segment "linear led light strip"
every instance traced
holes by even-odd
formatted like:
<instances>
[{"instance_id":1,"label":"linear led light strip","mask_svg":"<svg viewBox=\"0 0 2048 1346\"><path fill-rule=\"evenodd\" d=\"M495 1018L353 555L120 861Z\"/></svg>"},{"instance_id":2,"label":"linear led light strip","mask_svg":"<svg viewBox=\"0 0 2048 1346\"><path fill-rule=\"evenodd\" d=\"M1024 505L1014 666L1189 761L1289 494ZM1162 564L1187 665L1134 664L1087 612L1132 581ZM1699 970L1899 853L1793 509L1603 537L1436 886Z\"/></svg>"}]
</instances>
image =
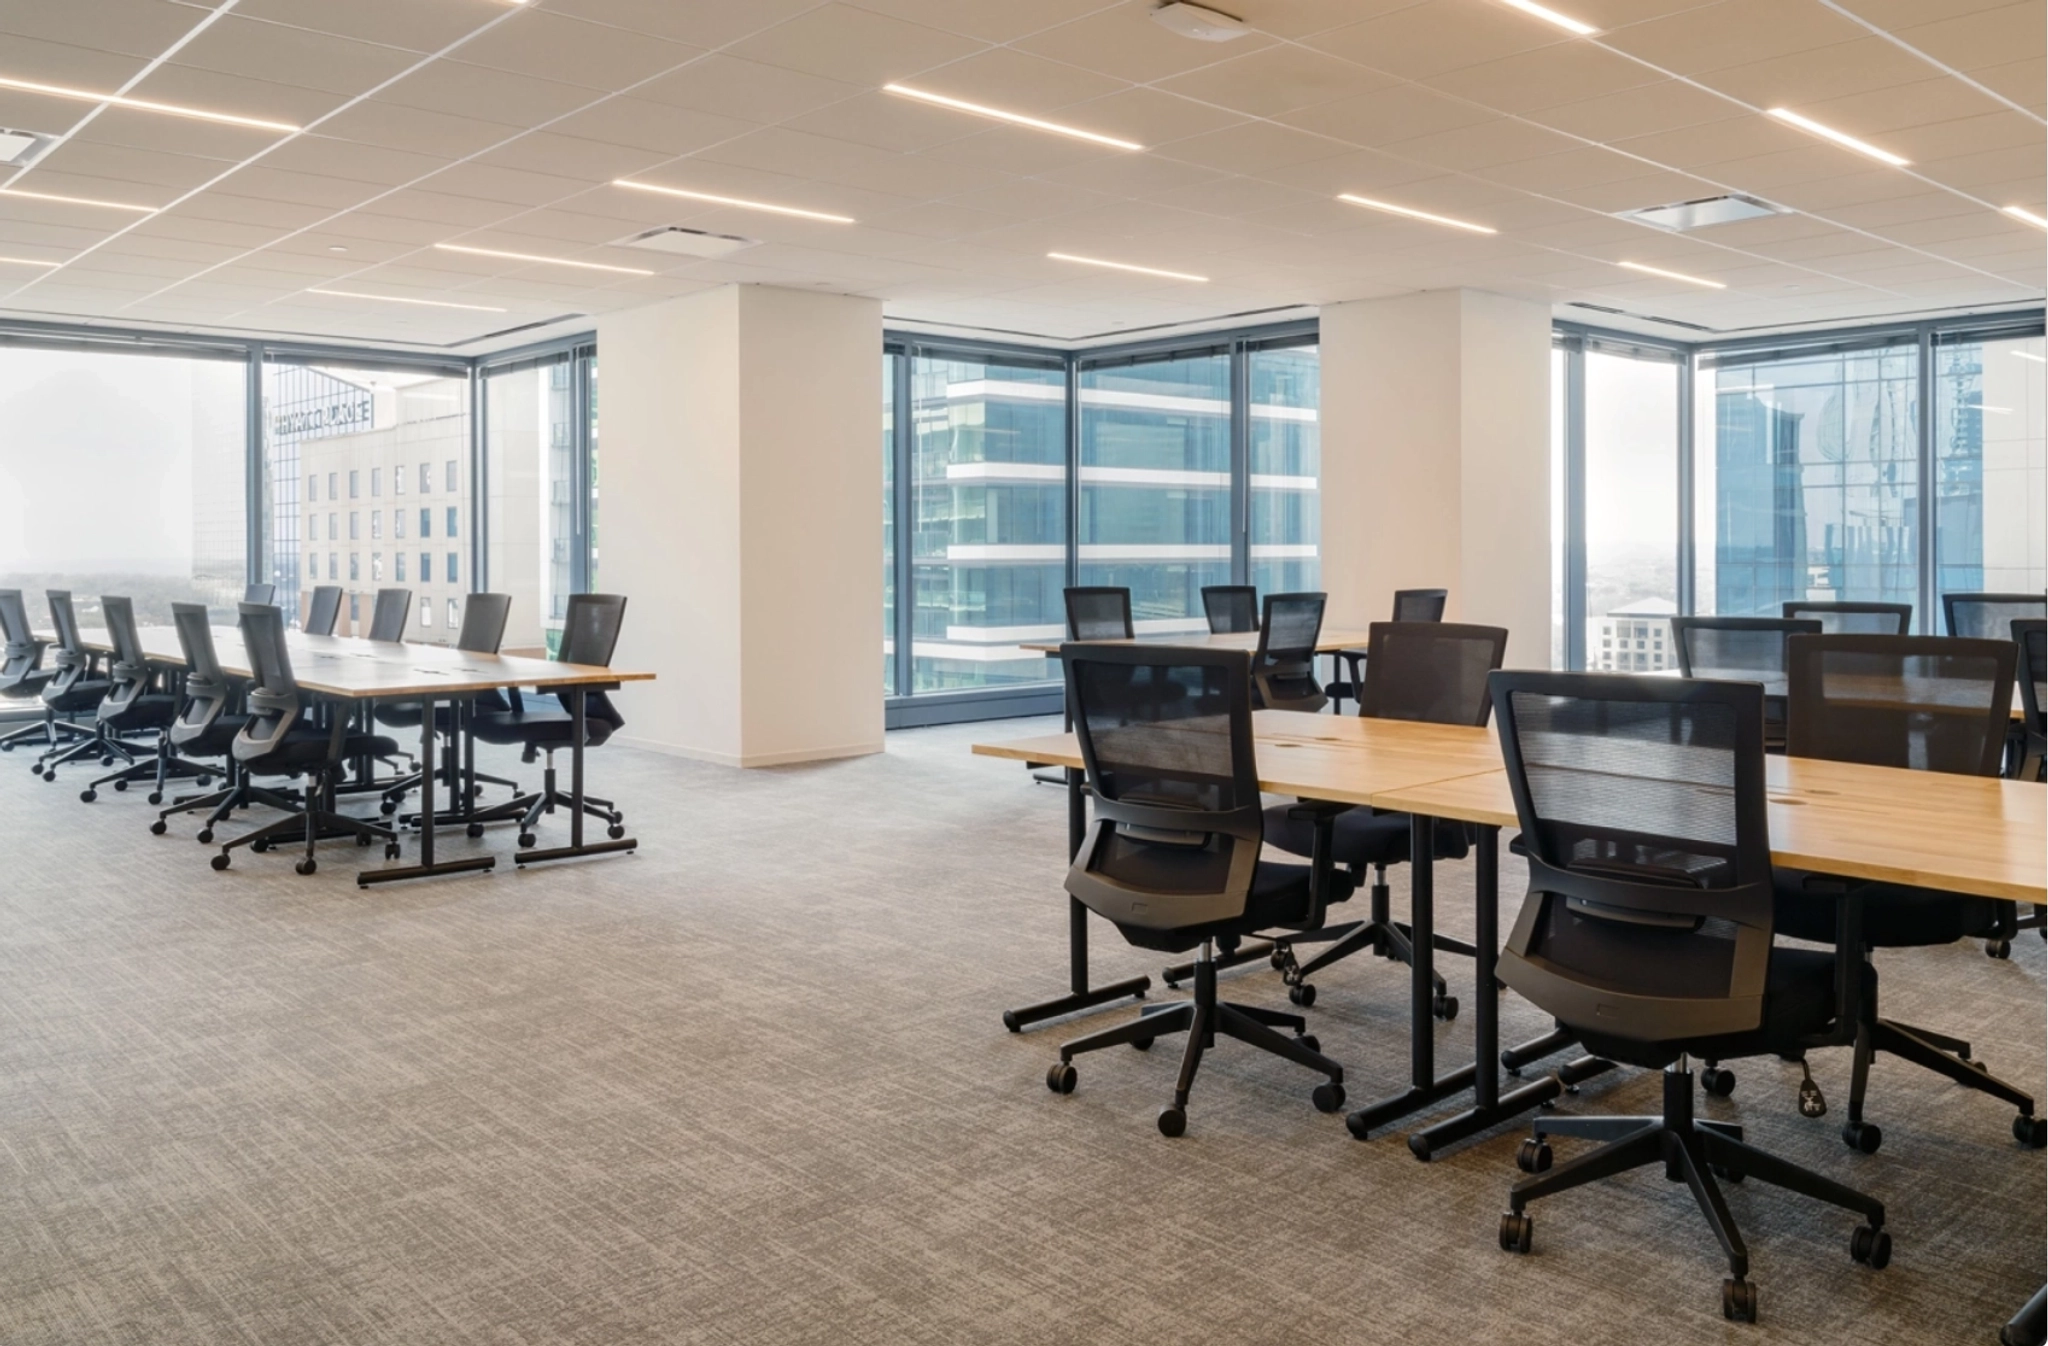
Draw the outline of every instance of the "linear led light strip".
<instances>
[{"instance_id":1,"label":"linear led light strip","mask_svg":"<svg viewBox=\"0 0 2048 1346\"><path fill-rule=\"evenodd\" d=\"M53 269L58 268L61 264L56 262L4 256L0 256L0 264L15 265Z\"/></svg>"},{"instance_id":2,"label":"linear led light strip","mask_svg":"<svg viewBox=\"0 0 2048 1346\"><path fill-rule=\"evenodd\" d=\"M918 100L979 116L1129 151L1141 151L1146 147L1137 143L1009 111L967 101L891 82L883 86L883 91L899 96Z\"/></svg>"},{"instance_id":3,"label":"linear led light strip","mask_svg":"<svg viewBox=\"0 0 2048 1346\"><path fill-rule=\"evenodd\" d=\"M1726 284L1686 274L1628 261L1622 261L1614 264L1626 269L1692 284L1708 288L1726 289Z\"/></svg>"},{"instance_id":4,"label":"linear led light strip","mask_svg":"<svg viewBox=\"0 0 2048 1346\"><path fill-rule=\"evenodd\" d=\"M2002 208L2003 212L2038 228L2048 230L2048 219L2036 213L2021 207L2008 205Z\"/></svg>"},{"instance_id":5,"label":"linear led light strip","mask_svg":"<svg viewBox=\"0 0 2048 1346\"><path fill-rule=\"evenodd\" d=\"M143 214L155 213L158 207L40 192L11 188L0 188L0 196L5 196L126 211Z\"/></svg>"},{"instance_id":6,"label":"linear led light strip","mask_svg":"<svg viewBox=\"0 0 2048 1346\"><path fill-rule=\"evenodd\" d=\"M853 224L855 220L847 216L691 190L645 183L622 178L613 180L613 185L625 188L753 210L836 223Z\"/></svg>"},{"instance_id":7,"label":"linear led light strip","mask_svg":"<svg viewBox=\"0 0 2048 1346\"><path fill-rule=\"evenodd\" d=\"M1590 35L1598 31L1595 27L1552 10L1531 0L1502 0L1505 4L1539 18L1580 36Z\"/></svg>"},{"instance_id":8,"label":"linear led light strip","mask_svg":"<svg viewBox=\"0 0 2048 1346\"><path fill-rule=\"evenodd\" d=\"M498 307L419 299L324 288L312 287L306 293L394 303L505 314L508 310Z\"/></svg>"},{"instance_id":9,"label":"linear led light strip","mask_svg":"<svg viewBox=\"0 0 2048 1346\"><path fill-rule=\"evenodd\" d=\"M432 245L438 250L489 257L640 276L650 276L656 274L651 270L514 252L443 243Z\"/></svg>"},{"instance_id":10,"label":"linear led light strip","mask_svg":"<svg viewBox=\"0 0 2048 1346\"><path fill-rule=\"evenodd\" d=\"M114 94L39 83L0 76L0 87L55 97L103 104L166 115L274 131L284 134L295 134L300 128L291 124L133 98Z\"/></svg>"},{"instance_id":11,"label":"linear led light strip","mask_svg":"<svg viewBox=\"0 0 2048 1346\"><path fill-rule=\"evenodd\" d=\"M1208 278L1203 276L1058 252L1048 252L1047 257L1051 259L1117 270L1199 283L1207 283Z\"/></svg>"},{"instance_id":12,"label":"linear led light strip","mask_svg":"<svg viewBox=\"0 0 2048 1346\"><path fill-rule=\"evenodd\" d=\"M1492 235L1498 232L1494 228L1344 192L1337 197L1340 201L1378 211L1421 220L1476 233Z\"/></svg>"},{"instance_id":13,"label":"linear led light strip","mask_svg":"<svg viewBox=\"0 0 2048 1346\"><path fill-rule=\"evenodd\" d=\"M1909 160L1784 108L1774 107L1767 110L1767 115L1857 152L1895 167L1908 167Z\"/></svg>"},{"instance_id":14,"label":"linear led light strip","mask_svg":"<svg viewBox=\"0 0 2048 1346\"><path fill-rule=\"evenodd\" d=\"M2014 349L2011 353L2016 357L2036 363L2048 363L2048 357L2028 351Z\"/></svg>"}]
</instances>

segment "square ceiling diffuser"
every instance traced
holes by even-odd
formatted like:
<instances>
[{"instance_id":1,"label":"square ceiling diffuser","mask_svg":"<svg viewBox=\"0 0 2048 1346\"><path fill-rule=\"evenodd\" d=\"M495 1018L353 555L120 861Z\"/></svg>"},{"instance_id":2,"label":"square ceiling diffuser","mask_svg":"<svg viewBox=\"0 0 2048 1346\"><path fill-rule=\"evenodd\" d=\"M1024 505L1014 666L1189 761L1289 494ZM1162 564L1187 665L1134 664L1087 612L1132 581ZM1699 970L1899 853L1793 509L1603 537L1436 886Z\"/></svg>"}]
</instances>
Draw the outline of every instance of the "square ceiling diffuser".
<instances>
[{"instance_id":1,"label":"square ceiling diffuser","mask_svg":"<svg viewBox=\"0 0 2048 1346\"><path fill-rule=\"evenodd\" d=\"M1681 232L1784 213L1779 207L1738 193L1620 213L1622 217L1639 221L1668 231Z\"/></svg>"},{"instance_id":2,"label":"square ceiling diffuser","mask_svg":"<svg viewBox=\"0 0 2048 1346\"><path fill-rule=\"evenodd\" d=\"M709 259L723 257L758 244L758 240L674 226L666 226L634 235L620 241L619 245L661 252Z\"/></svg>"}]
</instances>

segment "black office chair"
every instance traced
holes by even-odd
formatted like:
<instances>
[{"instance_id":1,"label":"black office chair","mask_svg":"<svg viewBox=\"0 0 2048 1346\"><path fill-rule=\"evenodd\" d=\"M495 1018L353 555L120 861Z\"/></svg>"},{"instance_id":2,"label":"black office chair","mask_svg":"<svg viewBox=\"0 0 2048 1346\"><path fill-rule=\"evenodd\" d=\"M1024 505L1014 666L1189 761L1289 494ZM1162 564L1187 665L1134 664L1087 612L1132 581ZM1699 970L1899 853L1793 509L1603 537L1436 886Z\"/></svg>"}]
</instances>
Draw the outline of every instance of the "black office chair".
<instances>
[{"instance_id":1,"label":"black office chair","mask_svg":"<svg viewBox=\"0 0 2048 1346\"><path fill-rule=\"evenodd\" d=\"M1572 1029L1599 1056L1665 1073L1661 1117L1540 1116L1517 1158L1527 1177L1514 1185L1497 1235L1502 1249L1526 1254L1532 1243L1531 1201L1642 1167L1661 1166L1667 1179L1686 1182L1729 1261L1722 1311L1731 1320L1754 1321L1757 1306L1747 1250L1716 1181L1748 1176L1864 1215L1850 1242L1852 1258L1877 1270L1890 1260L1883 1204L1841 1184L1743 1143L1739 1126L1695 1119L1690 1054L1722 1058L1795 1052L1814 1042L1842 1040L1873 978L1853 956L1776 946L1764 767L1762 689L1754 683L1706 683L1603 674L1518 672L1492 674L1492 697L1530 872L1530 888L1498 964L1507 985ZM1607 1143L1552 1169L1549 1135L1582 1137ZM1852 932L1858 904L1849 898L1839 908Z\"/></svg>"},{"instance_id":2,"label":"black office chair","mask_svg":"<svg viewBox=\"0 0 2048 1346\"><path fill-rule=\"evenodd\" d=\"M1240 651L1067 643L1060 652L1087 780L1096 802L1086 835L1065 882L1068 892L1140 948L1171 952L1198 950L1192 1000L1144 1006L1134 1020L1063 1044L1045 1079L1055 1093L1070 1094L1076 1083L1074 1056L1125 1042L1143 1051L1166 1033L1188 1033L1174 1099L1158 1116L1159 1131L1170 1137L1184 1133L1189 1092L1204 1052L1223 1034L1325 1074L1310 1097L1319 1112L1334 1112L1343 1105L1342 1066L1323 1056L1301 1017L1219 1001L1213 953L1265 928L1314 929L1333 893L1347 887L1321 843L1309 867L1262 860L1263 819L1252 741L1249 657ZM1326 818L1318 842L1329 839Z\"/></svg>"},{"instance_id":3,"label":"black office chair","mask_svg":"<svg viewBox=\"0 0 2048 1346\"><path fill-rule=\"evenodd\" d=\"M1970 775L1997 776L2002 759L2018 650L2012 641L1900 636L1807 636L1789 641L1790 755ZM1886 1052L2015 1106L2013 1133L2022 1144L2038 1147L2048 1141L2048 1122L2034 1116L2034 1099L1988 1072L1963 1040L1880 1018L1874 993L1856 1035L1848 1120L1841 1129L1845 1143L1868 1154L1877 1151L1882 1131L1862 1117L1872 1054ZM1871 950L1942 945L1967 937L1997 936L2013 909L2002 901L1890 883L1861 884L1863 917L1857 956ZM1833 940L1835 897L1810 893L1798 871L1778 871L1777 926L1792 937L1823 942Z\"/></svg>"},{"instance_id":4,"label":"black office chair","mask_svg":"<svg viewBox=\"0 0 2048 1346\"><path fill-rule=\"evenodd\" d=\"M308 635L331 636L337 623L344 592L340 585L320 585L313 588L307 612L301 623L302 631Z\"/></svg>"},{"instance_id":5,"label":"black office chair","mask_svg":"<svg viewBox=\"0 0 2048 1346\"><path fill-rule=\"evenodd\" d=\"M1944 617L1949 636L1980 639L2011 639L2011 624L2015 619L2048 618L2048 597L2036 593L1944 593L1943 598Z\"/></svg>"},{"instance_id":6,"label":"black office chair","mask_svg":"<svg viewBox=\"0 0 2048 1346\"><path fill-rule=\"evenodd\" d=\"M1324 593L1267 594L1258 646L1250 669L1254 705L1260 708L1312 712L1322 710L1329 702L1315 676L1314 663L1327 598Z\"/></svg>"},{"instance_id":7,"label":"black office chair","mask_svg":"<svg viewBox=\"0 0 2048 1346\"><path fill-rule=\"evenodd\" d=\"M534 829L543 814L576 804L572 797L558 792L553 753L573 745L573 725L568 692L555 693L559 706L540 710L529 709L522 694L514 690L505 711L479 712L470 720L476 737L488 743L522 747L522 761L530 763L546 754L542 789L470 815L472 825L517 818L520 827L519 846L528 850L538 844ZM626 601L623 595L571 594L568 599L558 659L564 663L605 667L610 663L622 624ZM599 746L624 724L623 718L603 689L586 692L585 746ZM606 820L611 839L624 837L622 814L612 801L585 795L582 812Z\"/></svg>"},{"instance_id":8,"label":"black office chair","mask_svg":"<svg viewBox=\"0 0 2048 1346\"><path fill-rule=\"evenodd\" d=\"M45 596L56 636L53 658L54 674L41 693L48 714L67 720L96 710L112 688L111 681L99 675L97 656L84 646L70 591L48 590ZM117 757L132 764L134 756L127 746L107 737L104 726L96 718L88 725L74 725L80 732L77 741L67 745L53 745L43 753L31 770L54 782L57 766L78 759L96 759L104 766L112 766Z\"/></svg>"},{"instance_id":9,"label":"black office chair","mask_svg":"<svg viewBox=\"0 0 2048 1346\"><path fill-rule=\"evenodd\" d=\"M2020 652L2016 673L2022 703L2026 744L2017 773L2022 780L2041 781L2044 777L2044 761L2048 759L2048 718L2043 718L2048 712L2048 619L2015 619L2011 624L2013 638Z\"/></svg>"},{"instance_id":10,"label":"black office chair","mask_svg":"<svg viewBox=\"0 0 2048 1346\"><path fill-rule=\"evenodd\" d=\"M182 759L220 759L224 787L219 791L176 799L159 813L150 830L155 836L167 833L169 817L203 809L213 810L195 839L204 844L212 843L214 826L250 801L247 780L233 760L233 744L249 717L228 712L235 695L235 684L222 670L214 644L209 609L203 604L173 603L173 622L185 664L178 714L167 731L171 747Z\"/></svg>"},{"instance_id":11,"label":"black office chair","mask_svg":"<svg viewBox=\"0 0 2048 1346\"><path fill-rule=\"evenodd\" d=\"M1411 927L1391 920L1386 867L1410 860L1411 824L1407 814L1305 801L1266 810L1265 834L1269 844L1296 855L1310 855L1316 836L1310 810L1331 812L1331 861L1346 867L1355 887L1364 887L1368 868L1372 871L1370 916L1367 920L1327 925L1292 939L1276 939L1273 961L1290 988L1290 1000L1307 1008L1317 995L1308 978L1328 966L1363 950L1409 965L1413 960ZM1359 714L1371 718L1483 726L1492 711L1486 678L1502 664L1508 633L1505 628L1433 622L1372 623ZM1435 859L1460 859L1469 853L1471 838L1462 824L1439 821L1435 826ZM1433 1010L1439 1019L1454 1019L1459 1006L1441 974L1436 974ZM1437 933L1432 947L1470 957L1477 952L1471 944ZM1336 941L1303 965L1296 962L1293 944Z\"/></svg>"},{"instance_id":12,"label":"black office chair","mask_svg":"<svg viewBox=\"0 0 2048 1346\"><path fill-rule=\"evenodd\" d=\"M1444 589L1409 589L1395 591L1392 620L1398 623L1421 622L1441 622L1447 602L1448 591ZM1334 652L1333 667L1341 665L1347 674L1325 687L1325 694L1331 698L1333 713L1341 714L1344 699L1357 699L1363 682L1361 667L1368 654L1368 650L1348 649Z\"/></svg>"},{"instance_id":13,"label":"black office chair","mask_svg":"<svg viewBox=\"0 0 2048 1346\"><path fill-rule=\"evenodd\" d=\"M412 609L412 593L410 589L384 588L377 590L371 624L366 638L374 641L393 642L402 641Z\"/></svg>"},{"instance_id":14,"label":"black office chair","mask_svg":"<svg viewBox=\"0 0 2048 1346\"><path fill-rule=\"evenodd\" d=\"M1093 641L1132 638L1134 633L1129 588L1106 586L1069 586L1064 591L1068 640Z\"/></svg>"},{"instance_id":15,"label":"black office chair","mask_svg":"<svg viewBox=\"0 0 2048 1346\"><path fill-rule=\"evenodd\" d=\"M160 690L158 675L144 654L130 598L103 595L102 606L114 654L109 668L111 688L97 708L97 718L107 736L118 739L130 734L155 733L157 746L151 759L128 765L90 783L81 793L82 802L95 802L99 787L110 784L118 792L126 790L131 782L154 779L148 803L161 804L166 784L177 778L210 778L210 770L174 755L167 732L179 709L179 697Z\"/></svg>"},{"instance_id":16,"label":"black office chair","mask_svg":"<svg viewBox=\"0 0 2048 1346\"><path fill-rule=\"evenodd\" d=\"M84 735L85 730L69 721L59 721L41 695L58 672L40 665L46 644L35 637L20 589L0 589L0 670L0 699L37 701L42 719L0 735L0 751L12 751L17 742L40 736L45 747L56 747L60 730L74 738Z\"/></svg>"},{"instance_id":17,"label":"black office chair","mask_svg":"<svg viewBox=\"0 0 2048 1346\"><path fill-rule=\"evenodd\" d=\"M1818 620L1821 624L1823 634L1859 634L1906 635L1910 628L1912 605L1903 603L1849 601L1831 602L1792 600L1781 603L1781 616L1789 620Z\"/></svg>"},{"instance_id":18,"label":"black office chair","mask_svg":"<svg viewBox=\"0 0 2048 1346\"><path fill-rule=\"evenodd\" d=\"M465 697L461 708L444 700L436 706L436 732L452 737L450 748L436 774L448 785L450 801L458 801L456 790L487 782L518 790L516 781L474 771L473 739L466 763L453 737L463 731L458 709L468 714L507 712L512 706L497 688ZM456 647L463 651L496 655L501 646L512 600L510 594L472 593L466 597ZM418 701L380 702L373 715L377 722L388 727L419 729L424 705ZM381 809L388 815L396 812L406 794L420 785L421 773L415 772L384 789Z\"/></svg>"},{"instance_id":19,"label":"black office chair","mask_svg":"<svg viewBox=\"0 0 2048 1346\"><path fill-rule=\"evenodd\" d=\"M245 585L244 602L266 605L274 603L276 588L275 583L253 582Z\"/></svg>"},{"instance_id":20,"label":"black office chair","mask_svg":"<svg viewBox=\"0 0 2048 1346\"><path fill-rule=\"evenodd\" d=\"M215 871L229 868L232 850L245 845L260 853L275 845L304 842L304 855L294 868L303 876L316 872L315 846L321 839L351 835L363 847L383 839L386 859L397 859L401 850L391 829L337 812L332 801L334 781L349 758L371 755L375 746L369 735L350 734L347 714L331 714L326 728L311 727L307 704L291 666L282 611L276 606L243 603L239 608L239 628L254 677L247 695L248 717L232 743L232 756L245 778L285 777L304 781L297 797L249 786L248 799L285 811L289 815L226 842L210 862Z\"/></svg>"},{"instance_id":21,"label":"black office chair","mask_svg":"<svg viewBox=\"0 0 2048 1346\"><path fill-rule=\"evenodd\" d=\"M1201 595L1210 632L1214 634L1248 633L1260 629L1259 602L1255 586L1245 585L1212 585L1201 588Z\"/></svg>"},{"instance_id":22,"label":"black office chair","mask_svg":"<svg viewBox=\"0 0 2048 1346\"><path fill-rule=\"evenodd\" d=\"M1795 634L1821 634L1823 627L1819 620L1752 617L1697 616L1670 618L1681 675L1687 678L1717 680L1754 680L1765 687L1765 739L1767 751L1783 751L1785 740L1785 640Z\"/></svg>"}]
</instances>

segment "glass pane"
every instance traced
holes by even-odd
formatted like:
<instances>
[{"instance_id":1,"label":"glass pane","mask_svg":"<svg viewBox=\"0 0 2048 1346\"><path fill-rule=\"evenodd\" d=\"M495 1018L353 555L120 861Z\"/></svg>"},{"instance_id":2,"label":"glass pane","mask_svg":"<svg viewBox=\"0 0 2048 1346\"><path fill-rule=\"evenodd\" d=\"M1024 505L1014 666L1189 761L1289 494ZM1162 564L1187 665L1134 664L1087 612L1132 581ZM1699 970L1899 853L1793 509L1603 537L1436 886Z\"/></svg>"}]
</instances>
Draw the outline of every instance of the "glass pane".
<instances>
[{"instance_id":1,"label":"glass pane","mask_svg":"<svg viewBox=\"0 0 2048 1346\"><path fill-rule=\"evenodd\" d=\"M1319 419L1319 350L1317 346L1251 351L1248 357L1249 397L1249 577L1260 593L1313 591L1320 588Z\"/></svg>"},{"instance_id":2,"label":"glass pane","mask_svg":"<svg viewBox=\"0 0 2048 1346\"><path fill-rule=\"evenodd\" d=\"M882 359L882 428L881 441L883 465L882 497L883 523L882 552L883 582L883 689L886 696L896 694L896 594L894 481L895 467L895 420L894 391L898 362L902 357L895 353L885 352Z\"/></svg>"},{"instance_id":3,"label":"glass pane","mask_svg":"<svg viewBox=\"0 0 2048 1346\"><path fill-rule=\"evenodd\" d=\"M576 446L574 363L565 359L556 364L490 375L485 381L488 526L486 560L489 589L513 597L502 647L508 653L552 652L559 644L567 596L575 591L575 555L580 543L573 504ZM455 583L455 554L442 580ZM432 566L423 558L420 577L427 578Z\"/></svg>"},{"instance_id":4,"label":"glass pane","mask_svg":"<svg viewBox=\"0 0 2048 1346\"><path fill-rule=\"evenodd\" d=\"M1904 345L1851 353L1809 354L1710 369L1699 375L1696 449L1697 609L1703 613L1777 616L1786 600L1915 602L1917 597L1918 509L1915 346Z\"/></svg>"},{"instance_id":5,"label":"glass pane","mask_svg":"<svg viewBox=\"0 0 2048 1346\"><path fill-rule=\"evenodd\" d=\"M1937 592L2042 592L2044 584L2045 491L2048 485L2044 462L2043 339L2038 337L1943 344L1936 348L1935 447L1937 482ZM1931 612L1923 629L1938 629L1941 617Z\"/></svg>"},{"instance_id":6,"label":"glass pane","mask_svg":"<svg viewBox=\"0 0 2048 1346\"><path fill-rule=\"evenodd\" d=\"M380 370L333 364L267 363L263 375L263 414L268 491L267 568L290 619L302 611L316 582L343 582L351 597L335 634L360 634L367 623L390 543L372 540L400 536L390 516L407 514L405 536L443 548L466 546L469 445L468 378L431 371ZM427 576L425 566L410 584L415 601L459 596L464 590L445 575ZM410 638L447 644L452 637L439 631L418 631ZM299 498L309 478L318 487L318 498ZM407 477L408 491L395 488L399 476Z\"/></svg>"},{"instance_id":7,"label":"glass pane","mask_svg":"<svg viewBox=\"0 0 2048 1346\"><path fill-rule=\"evenodd\" d=\"M913 693L1048 681L1055 676L1048 659L1019 649L1021 640L1057 640L1063 630L1066 511L1065 375L1063 369L919 354L912 361L912 412Z\"/></svg>"},{"instance_id":8,"label":"glass pane","mask_svg":"<svg viewBox=\"0 0 2048 1346\"><path fill-rule=\"evenodd\" d=\"M82 625L102 626L100 595L129 596L142 624L169 625L172 602L205 602L220 621L230 621L247 582L245 364L153 356L0 347L0 587L21 587L33 625L48 630L45 590L69 589ZM288 486L294 499L304 483L295 477Z\"/></svg>"},{"instance_id":9,"label":"glass pane","mask_svg":"<svg viewBox=\"0 0 2048 1346\"><path fill-rule=\"evenodd\" d=\"M1105 369L1084 369L1080 375L1080 462L1079 583L1129 587L1135 626L1141 632L1206 631L1200 589L1231 582L1229 356L1219 353Z\"/></svg>"},{"instance_id":10,"label":"glass pane","mask_svg":"<svg viewBox=\"0 0 2048 1346\"><path fill-rule=\"evenodd\" d=\"M1678 399L1680 364L1587 351L1585 358L1585 438L1586 668L1646 670L1675 666L1668 619L1677 612L1678 502Z\"/></svg>"},{"instance_id":11,"label":"glass pane","mask_svg":"<svg viewBox=\"0 0 2048 1346\"><path fill-rule=\"evenodd\" d=\"M599 556L599 484L600 480L598 359L594 353L586 357L588 400L588 477L589 483L586 527L588 536L587 587L588 592L601 592ZM555 647L550 644L551 655Z\"/></svg>"},{"instance_id":12,"label":"glass pane","mask_svg":"<svg viewBox=\"0 0 2048 1346\"><path fill-rule=\"evenodd\" d=\"M1565 636L1566 532L1566 381L1569 355L1563 348L1553 347L1551 354L1550 429L1551 611L1550 636L1550 668L1565 669L1568 661Z\"/></svg>"}]
</instances>

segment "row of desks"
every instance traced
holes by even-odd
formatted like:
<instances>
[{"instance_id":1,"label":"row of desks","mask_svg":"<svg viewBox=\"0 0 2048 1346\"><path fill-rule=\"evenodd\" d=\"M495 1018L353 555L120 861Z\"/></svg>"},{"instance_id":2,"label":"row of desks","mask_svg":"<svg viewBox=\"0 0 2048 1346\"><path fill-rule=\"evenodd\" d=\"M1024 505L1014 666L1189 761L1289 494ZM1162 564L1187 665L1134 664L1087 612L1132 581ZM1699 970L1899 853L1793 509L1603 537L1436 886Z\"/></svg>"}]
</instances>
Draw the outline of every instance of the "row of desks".
<instances>
[{"instance_id":1,"label":"row of desks","mask_svg":"<svg viewBox=\"0 0 2048 1346\"><path fill-rule=\"evenodd\" d=\"M1351 1131L1362 1138L1393 1122L1470 1090L1471 1108L1409 1137L1418 1158L1552 1099L1560 1087L1555 1077L1501 1095L1498 1071L1498 1006L1494 994L1476 995L1474 1064L1437 1076L1431 1013L1433 956L1432 818L1477 825L1476 985L1491 987L1498 953L1498 835L1518 819L1492 729L1262 710L1253 716L1259 783L1266 792L1405 812L1414 818L1411 1082L1406 1091L1350 1114ZM2048 902L2048 787L2033 783L1776 756L1766 759L1773 863L1816 872L1952 890L2010 901ZM1070 899L1074 981L1069 996L1004 1015L1011 1029L1142 992L1148 978L1093 988L1087 979L1085 909ZM1067 767L1070 854L1079 849L1084 821L1079 749L1072 734L973 745L979 755Z\"/></svg>"},{"instance_id":2,"label":"row of desks","mask_svg":"<svg viewBox=\"0 0 2048 1346\"><path fill-rule=\"evenodd\" d=\"M360 886L494 868L492 855L437 861L435 854L436 705L496 689L531 687L566 691L576 726L571 748L572 794L579 806L584 796L584 717L588 691L654 678L651 673L508 655L479 653L442 646L290 632L286 638L294 676L304 692L367 709L378 700L417 702L422 706L420 757L422 774L418 864L359 872ZM637 844L632 838L585 843L583 810L570 808L570 846L521 854L520 863L634 849ZM138 629L145 657L154 665L181 672L187 665L174 628L149 626ZM214 627L213 640L222 671L237 679L255 676L238 628ZM112 639L103 628L80 631L84 646L97 653L112 653Z\"/></svg>"}]
</instances>

